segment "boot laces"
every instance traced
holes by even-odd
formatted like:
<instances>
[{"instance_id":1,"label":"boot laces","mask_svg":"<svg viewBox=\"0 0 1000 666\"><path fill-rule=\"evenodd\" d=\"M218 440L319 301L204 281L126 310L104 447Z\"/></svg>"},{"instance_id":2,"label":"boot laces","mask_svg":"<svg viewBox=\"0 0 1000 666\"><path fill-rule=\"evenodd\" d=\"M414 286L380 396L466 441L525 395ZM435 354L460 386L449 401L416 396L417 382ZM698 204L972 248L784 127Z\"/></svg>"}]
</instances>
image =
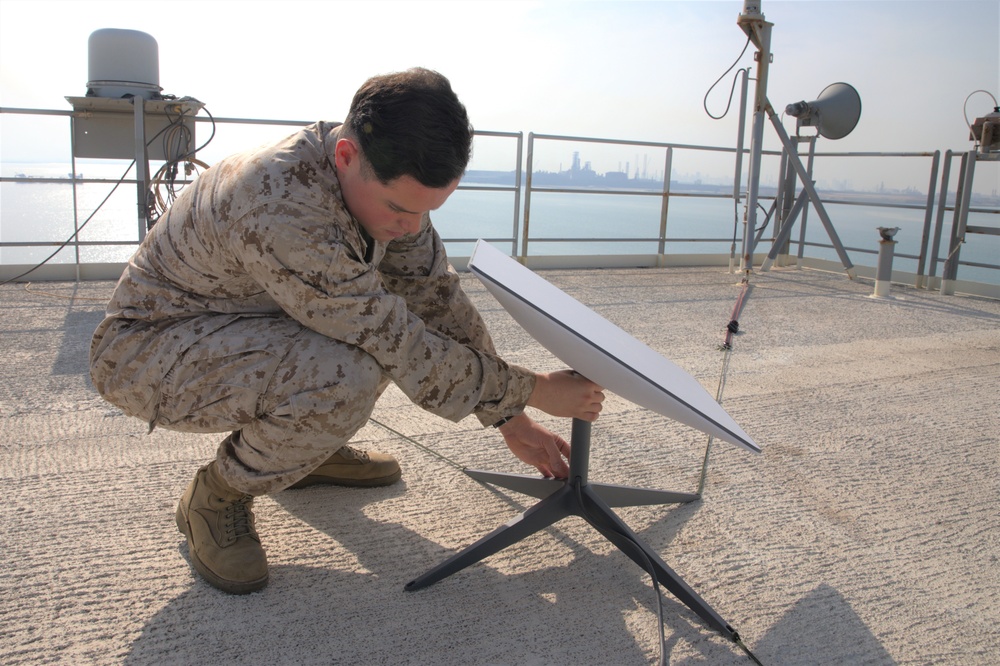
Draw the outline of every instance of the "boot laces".
<instances>
[{"instance_id":1,"label":"boot laces","mask_svg":"<svg viewBox=\"0 0 1000 666\"><path fill-rule=\"evenodd\" d=\"M226 520L227 534L235 539L245 536L255 536L254 523L254 518L251 510L249 506L253 499L252 495L245 495L237 500L230 502L226 510Z\"/></svg>"},{"instance_id":2,"label":"boot laces","mask_svg":"<svg viewBox=\"0 0 1000 666\"><path fill-rule=\"evenodd\" d=\"M370 458L367 452L353 447L349 445L344 445L338 452L340 456L347 460L356 459L363 463L369 462Z\"/></svg>"}]
</instances>

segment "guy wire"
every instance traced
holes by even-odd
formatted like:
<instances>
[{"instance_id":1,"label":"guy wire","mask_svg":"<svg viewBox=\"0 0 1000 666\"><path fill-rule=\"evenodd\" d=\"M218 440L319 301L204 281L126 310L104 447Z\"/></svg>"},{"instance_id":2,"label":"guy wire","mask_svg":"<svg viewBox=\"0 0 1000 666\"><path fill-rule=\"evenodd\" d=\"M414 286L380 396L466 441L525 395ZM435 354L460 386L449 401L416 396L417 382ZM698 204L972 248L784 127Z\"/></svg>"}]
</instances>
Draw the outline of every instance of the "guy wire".
<instances>
[{"instance_id":1,"label":"guy wire","mask_svg":"<svg viewBox=\"0 0 1000 666\"><path fill-rule=\"evenodd\" d=\"M432 449L420 443L413 438L402 433L375 419L370 417L369 420L374 424L381 427L393 434L402 438L415 446L421 450L435 457L460 471L464 471L467 467L460 464Z\"/></svg>"},{"instance_id":2,"label":"guy wire","mask_svg":"<svg viewBox=\"0 0 1000 666\"><path fill-rule=\"evenodd\" d=\"M739 329L739 317L752 287L749 281L749 270L741 282L742 286L740 294L734 306L730 320L726 327L726 335L723 343L719 346L719 350L724 352L723 364L716 395L716 401L721 404L733 347L732 340ZM706 481L710 452L714 437L710 435L707 442L698 487L696 494L700 497L703 493Z\"/></svg>"}]
</instances>

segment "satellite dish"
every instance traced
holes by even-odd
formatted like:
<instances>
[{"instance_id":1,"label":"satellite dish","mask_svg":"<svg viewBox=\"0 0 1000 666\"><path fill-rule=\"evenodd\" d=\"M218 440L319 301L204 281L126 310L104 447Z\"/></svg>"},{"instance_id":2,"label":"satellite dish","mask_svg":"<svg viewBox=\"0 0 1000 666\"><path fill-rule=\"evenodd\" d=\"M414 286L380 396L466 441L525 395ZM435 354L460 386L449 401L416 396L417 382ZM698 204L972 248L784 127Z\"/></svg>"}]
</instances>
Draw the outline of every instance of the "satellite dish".
<instances>
[{"instance_id":1,"label":"satellite dish","mask_svg":"<svg viewBox=\"0 0 1000 666\"><path fill-rule=\"evenodd\" d=\"M851 133L858 123L861 113L861 99L855 88L847 83L839 82L827 86L815 101L809 102L802 101L786 106L786 113L798 119L798 126L815 126L820 136L830 139L840 139Z\"/></svg>"},{"instance_id":2,"label":"satellite dish","mask_svg":"<svg viewBox=\"0 0 1000 666\"><path fill-rule=\"evenodd\" d=\"M761 449L694 377L598 314L483 240L479 240L469 260L469 268L517 322L542 345L573 369L603 387L636 404L758 454Z\"/></svg>"}]
</instances>

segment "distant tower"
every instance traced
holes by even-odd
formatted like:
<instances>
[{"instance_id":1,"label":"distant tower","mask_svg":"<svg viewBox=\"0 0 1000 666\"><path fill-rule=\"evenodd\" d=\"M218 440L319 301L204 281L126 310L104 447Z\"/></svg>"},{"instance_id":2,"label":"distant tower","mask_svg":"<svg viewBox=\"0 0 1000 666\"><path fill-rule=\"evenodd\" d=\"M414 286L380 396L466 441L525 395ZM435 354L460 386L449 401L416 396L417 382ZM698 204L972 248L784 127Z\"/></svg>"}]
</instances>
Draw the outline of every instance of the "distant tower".
<instances>
[{"instance_id":1,"label":"distant tower","mask_svg":"<svg viewBox=\"0 0 1000 666\"><path fill-rule=\"evenodd\" d=\"M580 162L579 151L574 151L573 155L572 170L574 172L578 172L580 169Z\"/></svg>"}]
</instances>

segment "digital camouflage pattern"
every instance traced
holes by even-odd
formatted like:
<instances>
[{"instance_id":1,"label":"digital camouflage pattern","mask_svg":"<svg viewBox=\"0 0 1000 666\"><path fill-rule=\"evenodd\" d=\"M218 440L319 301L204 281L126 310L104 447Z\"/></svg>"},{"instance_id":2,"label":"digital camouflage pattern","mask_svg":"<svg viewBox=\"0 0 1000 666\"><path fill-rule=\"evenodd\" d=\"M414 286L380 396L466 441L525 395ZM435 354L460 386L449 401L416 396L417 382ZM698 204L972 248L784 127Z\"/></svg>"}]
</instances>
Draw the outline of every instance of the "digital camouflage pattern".
<instances>
[{"instance_id":1,"label":"digital camouflage pattern","mask_svg":"<svg viewBox=\"0 0 1000 666\"><path fill-rule=\"evenodd\" d=\"M91 374L95 387L108 401L151 425L192 432L230 432L218 450L221 473L233 487L256 496L291 485L343 445L366 421L383 389L391 380L418 406L455 422L474 412L485 426L523 410L534 384L532 373L499 359L482 319L463 291L427 215L419 232L387 244L373 241L344 206L334 163L338 127L320 121L277 143L222 160L189 185L150 231L125 269L91 345Z\"/></svg>"}]
</instances>

